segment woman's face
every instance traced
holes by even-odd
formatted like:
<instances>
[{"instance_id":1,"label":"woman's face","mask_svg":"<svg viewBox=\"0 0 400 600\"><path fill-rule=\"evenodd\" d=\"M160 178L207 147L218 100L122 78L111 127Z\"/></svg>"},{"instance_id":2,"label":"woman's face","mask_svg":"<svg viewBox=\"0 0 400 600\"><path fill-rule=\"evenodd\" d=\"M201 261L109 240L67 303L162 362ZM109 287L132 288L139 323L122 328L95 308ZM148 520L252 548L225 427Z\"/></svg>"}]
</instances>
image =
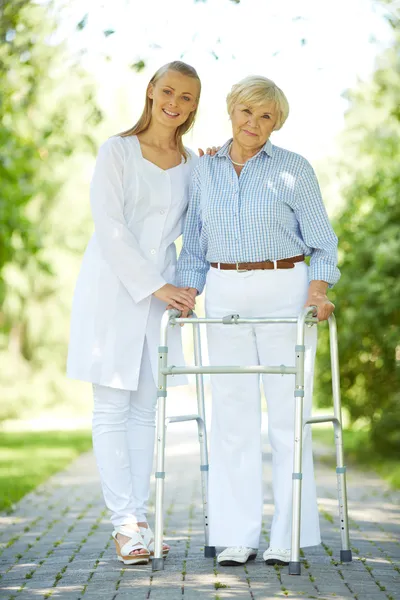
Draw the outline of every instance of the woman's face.
<instances>
[{"instance_id":1,"label":"woman's face","mask_svg":"<svg viewBox=\"0 0 400 600\"><path fill-rule=\"evenodd\" d=\"M260 148L266 143L277 122L277 116L274 102L267 102L254 107L249 104L235 104L231 115L233 138L243 147L250 150Z\"/></svg>"},{"instance_id":2,"label":"woman's face","mask_svg":"<svg viewBox=\"0 0 400 600\"><path fill-rule=\"evenodd\" d=\"M149 98L153 99L152 112L152 118L161 124L175 128L183 124L188 118L191 112L196 110L200 88L198 80L172 70L167 72L154 83L149 85L148 92Z\"/></svg>"}]
</instances>

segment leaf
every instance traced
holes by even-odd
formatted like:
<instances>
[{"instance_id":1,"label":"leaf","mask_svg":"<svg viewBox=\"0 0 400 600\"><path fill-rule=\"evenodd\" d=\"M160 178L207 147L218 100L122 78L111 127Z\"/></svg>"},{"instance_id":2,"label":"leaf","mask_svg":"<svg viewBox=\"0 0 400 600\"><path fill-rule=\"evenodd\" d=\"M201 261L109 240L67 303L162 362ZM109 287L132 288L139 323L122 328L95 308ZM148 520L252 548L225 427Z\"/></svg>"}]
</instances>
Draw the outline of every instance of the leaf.
<instances>
[{"instance_id":1,"label":"leaf","mask_svg":"<svg viewBox=\"0 0 400 600\"><path fill-rule=\"evenodd\" d=\"M79 23L78 23L76 27L78 31L82 31L85 27L87 25L88 19L88 13L86 13Z\"/></svg>"},{"instance_id":2,"label":"leaf","mask_svg":"<svg viewBox=\"0 0 400 600\"><path fill-rule=\"evenodd\" d=\"M109 37L109 36L114 34L115 32L115 30L111 29L106 29L108 30L104 30L103 33L105 37Z\"/></svg>"},{"instance_id":3,"label":"leaf","mask_svg":"<svg viewBox=\"0 0 400 600\"><path fill-rule=\"evenodd\" d=\"M140 72L144 69L146 65L144 61L142 59L132 64L130 68L134 70L139 73Z\"/></svg>"}]
</instances>

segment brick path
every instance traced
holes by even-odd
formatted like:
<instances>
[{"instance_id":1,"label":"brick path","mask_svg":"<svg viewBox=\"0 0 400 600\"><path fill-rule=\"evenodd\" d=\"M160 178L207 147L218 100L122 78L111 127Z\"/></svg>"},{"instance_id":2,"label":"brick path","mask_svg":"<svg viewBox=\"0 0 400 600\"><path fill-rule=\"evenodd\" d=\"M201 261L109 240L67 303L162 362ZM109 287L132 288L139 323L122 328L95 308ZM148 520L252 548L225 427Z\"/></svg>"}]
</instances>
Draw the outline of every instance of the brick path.
<instances>
[{"instance_id":1,"label":"brick path","mask_svg":"<svg viewBox=\"0 0 400 600\"><path fill-rule=\"evenodd\" d=\"M317 475L323 542L322 546L305 552L301 577L290 577L286 568L267 567L262 560L262 552L268 545L268 533L272 512L271 486L265 486L264 525L258 558L244 567L218 567L213 559L203 559L203 536L196 434L193 427L173 425L168 434L166 497L166 539L172 546L172 552L165 565L165 571L152 573L150 566L125 567L116 561L109 525L103 505L92 453L83 455L67 470L55 476L20 502L14 514L0 516L0 598L6 600L60 599L65 600L179 600L214 600L231 599L266 600L272 598L345 598L387 600L400 598L400 493L391 492L376 475L350 470L348 478L350 526L354 561L350 564L338 564L340 544L337 515L335 471L327 467L318 448ZM265 447L265 482L271 479L270 449Z\"/></svg>"}]
</instances>

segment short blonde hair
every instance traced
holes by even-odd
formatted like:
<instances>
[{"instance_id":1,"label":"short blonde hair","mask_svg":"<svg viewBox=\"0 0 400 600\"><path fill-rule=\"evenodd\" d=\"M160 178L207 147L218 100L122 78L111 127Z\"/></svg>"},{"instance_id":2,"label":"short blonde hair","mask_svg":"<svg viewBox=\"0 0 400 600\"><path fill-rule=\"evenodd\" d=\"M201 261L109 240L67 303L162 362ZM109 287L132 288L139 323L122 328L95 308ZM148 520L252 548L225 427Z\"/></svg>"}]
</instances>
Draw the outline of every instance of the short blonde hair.
<instances>
[{"instance_id":1,"label":"short blonde hair","mask_svg":"<svg viewBox=\"0 0 400 600\"><path fill-rule=\"evenodd\" d=\"M257 106L269 101L274 102L277 115L277 120L274 131L281 129L289 114L289 103L283 91L271 80L261 76L249 76L232 86L231 90L227 97L227 107L229 115L231 115L235 105L239 103L248 104L253 106Z\"/></svg>"}]
</instances>

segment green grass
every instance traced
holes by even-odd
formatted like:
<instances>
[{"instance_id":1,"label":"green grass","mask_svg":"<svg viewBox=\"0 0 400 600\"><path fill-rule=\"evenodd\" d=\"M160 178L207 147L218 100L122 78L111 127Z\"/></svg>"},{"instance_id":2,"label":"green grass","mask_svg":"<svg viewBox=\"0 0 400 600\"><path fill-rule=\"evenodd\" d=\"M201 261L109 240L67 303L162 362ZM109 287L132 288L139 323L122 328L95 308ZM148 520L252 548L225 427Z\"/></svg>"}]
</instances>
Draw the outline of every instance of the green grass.
<instances>
[{"instance_id":1,"label":"green grass","mask_svg":"<svg viewBox=\"0 0 400 600\"><path fill-rule=\"evenodd\" d=\"M384 478L393 489L400 489L400 461L393 456L387 456L377 453L371 446L368 437L368 432L363 430L355 431L347 429L343 431L343 439L345 464L351 464L358 465L363 468L373 470ZM318 428L317 426L313 428L313 439L317 442L332 446L332 456L327 457L323 456L323 461L333 466L335 465L334 437L332 428Z\"/></svg>"},{"instance_id":2,"label":"green grass","mask_svg":"<svg viewBox=\"0 0 400 600\"><path fill-rule=\"evenodd\" d=\"M46 432L0 432L0 511L11 510L13 505L26 494L31 491L50 476L65 467L81 453L91 448L91 433L87 431L78 431Z\"/></svg>"}]
</instances>

